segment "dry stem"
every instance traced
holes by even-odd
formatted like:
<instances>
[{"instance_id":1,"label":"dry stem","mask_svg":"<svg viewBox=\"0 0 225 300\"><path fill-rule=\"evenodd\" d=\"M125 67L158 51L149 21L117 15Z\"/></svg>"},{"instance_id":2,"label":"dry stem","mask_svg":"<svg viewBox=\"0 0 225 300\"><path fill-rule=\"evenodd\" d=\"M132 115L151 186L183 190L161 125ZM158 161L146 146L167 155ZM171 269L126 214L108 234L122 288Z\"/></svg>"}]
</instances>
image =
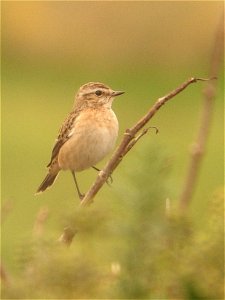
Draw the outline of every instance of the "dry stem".
<instances>
[{"instance_id":1,"label":"dry stem","mask_svg":"<svg viewBox=\"0 0 225 300\"><path fill-rule=\"evenodd\" d=\"M203 104L202 111L199 128L196 139L193 145L190 161L188 168L186 177L184 182L184 186L181 194L180 201L180 206L183 212L188 206L190 202L196 185L202 159L205 150L210 128L213 111L214 98L216 93L216 81L209 81L205 89L204 94ZM222 17L218 27L213 51L212 55L210 68L209 72L209 76L218 76L219 68L221 63L223 51L223 41L224 35L223 30L223 17Z\"/></svg>"},{"instance_id":2,"label":"dry stem","mask_svg":"<svg viewBox=\"0 0 225 300\"><path fill-rule=\"evenodd\" d=\"M61 243L65 244L66 246L70 246L70 244L71 244L74 237L77 232L77 231L72 229L69 227L65 227L62 234L59 238L58 241Z\"/></svg>"}]
</instances>

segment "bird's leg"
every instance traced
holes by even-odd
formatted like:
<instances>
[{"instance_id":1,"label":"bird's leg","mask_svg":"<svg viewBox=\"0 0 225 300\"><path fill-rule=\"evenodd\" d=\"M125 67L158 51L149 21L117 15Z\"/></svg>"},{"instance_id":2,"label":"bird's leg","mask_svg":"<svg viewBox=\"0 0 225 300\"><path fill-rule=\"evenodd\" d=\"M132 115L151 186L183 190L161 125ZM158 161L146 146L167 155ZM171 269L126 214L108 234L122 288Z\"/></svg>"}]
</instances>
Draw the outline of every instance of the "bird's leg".
<instances>
[{"instance_id":1,"label":"bird's leg","mask_svg":"<svg viewBox=\"0 0 225 300\"><path fill-rule=\"evenodd\" d=\"M111 184L113 183L113 179L111 175L109 175L110 181L109 183L108 179L107 178L106 182L110 187L110 183ZM99 172L101 171L101 170L94 166L92 166L92 168Z\"/></svg>"},{"instance_id":2,"label":"bird's leg","mask_svg":"<svg viewBox=\"0 0 225 300\"><path fill-rule=\"evenodd\" d=\"M81 201L84 197L86 195L81 193L79 188L78 185L76 178L75 173L76 172L72 171L71 170L73 178L76 186L77 192L79 196L79 197Z\"/></svg>"}]
</instances>

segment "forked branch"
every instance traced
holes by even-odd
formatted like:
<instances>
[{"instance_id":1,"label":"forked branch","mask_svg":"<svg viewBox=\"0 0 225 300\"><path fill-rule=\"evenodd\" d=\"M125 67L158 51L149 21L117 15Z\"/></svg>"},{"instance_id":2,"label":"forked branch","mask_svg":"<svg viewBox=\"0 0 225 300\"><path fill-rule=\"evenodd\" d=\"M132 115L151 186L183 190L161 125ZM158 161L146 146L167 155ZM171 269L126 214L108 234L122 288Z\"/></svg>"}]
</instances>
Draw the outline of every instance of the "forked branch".
<instances>
[{"instance_id":1,"label":"forked branch","mask_svg":"<svg viewBox=\"0 0 225 300\"><path fill-rule=\"evenodd\" d=\"M215 78L206 79L204 78L196 78L192 77L194 78L189 79L175 89L170 92L166 95L158 99L155 103L145 115L132 127L126 130L123 137L122 141L114 152L111 158L108 162L103 169L98 175L94 183L87 192L80 205L82 206L86 206L90 204L95 196L101 188L108 178L113 172L127 153L145 133L147 133L148 129L146 129L140 133L139 133L161 107L168 101L173 98L185 89L190 85L199 81L207 81ZM137 133L139 135L136 137Z\"/></svg>"}]
</instances>

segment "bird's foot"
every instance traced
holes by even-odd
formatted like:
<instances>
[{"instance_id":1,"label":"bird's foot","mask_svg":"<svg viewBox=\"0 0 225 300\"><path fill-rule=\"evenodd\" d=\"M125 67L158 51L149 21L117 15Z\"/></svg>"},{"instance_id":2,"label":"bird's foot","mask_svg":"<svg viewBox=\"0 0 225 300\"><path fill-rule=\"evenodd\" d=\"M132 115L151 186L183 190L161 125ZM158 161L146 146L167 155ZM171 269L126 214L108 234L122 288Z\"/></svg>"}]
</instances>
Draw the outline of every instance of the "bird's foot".
<instances>
[{"instance_id":1,"label":"bird's foot","mask_svg":"<svg viewBox=\"0 0 225 300\"><path fill-rule=\"evenodd\" d=\"M108 186L111 186L112 182L113 184L113 179L111 175L112 174L110 174L106 181L106 184L107 182ZM94 166L92 166L92 168L99 172L103 171Z\"/></svg>"},{"instance_id":2,"label":"bird's foot","mask_svg":"<svg viewBox=\"0 0 225 300\"><path fill-rule=\"evenodd\" d=\"M85 194L81 194L80 192L79 197L80 201L82 201L85 196Z\"/></svg>"}]
</instances>

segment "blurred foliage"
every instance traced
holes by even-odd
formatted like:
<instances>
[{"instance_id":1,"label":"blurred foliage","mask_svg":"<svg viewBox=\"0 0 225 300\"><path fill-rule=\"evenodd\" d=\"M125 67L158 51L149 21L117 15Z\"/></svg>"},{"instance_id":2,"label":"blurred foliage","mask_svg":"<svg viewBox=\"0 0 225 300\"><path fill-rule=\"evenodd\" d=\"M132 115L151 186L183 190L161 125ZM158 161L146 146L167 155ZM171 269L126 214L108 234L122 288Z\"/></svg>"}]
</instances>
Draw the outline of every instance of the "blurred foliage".
<instances>
[{"instance_id":1,"label":"blurred foliage","mask_svg":"<svg viewBox=\"0 0 225 300\"><path fill-rule=\"evenodd\" d=\"M53 239L45 229L46 218L37 217L35 228L32 235L22 239L15 249L15 264L17 268L17 275L9 275L3 285L3 299L49 299L156 299L223 299L223 218L222 191L218 191L213 197L207 212L208 221L202 229L196 229L191 219L178 213L170 200L170 206L166 210L165 200L167 189L165 184L167 175L162 170L165 160L156 151L147 162L139 159L139 170L126 179L127 192L117 191L117 197L113 203L108 202L100 209L97 202L87 209L79 208L61 217L61 229L66 226L77 232L70 247ZM150 183L146 177L141 177L141 173L146 171L151 167L158 180ZM43 229L38 231L37 226ZM42 213L47 213L45 208Z\"/></svg>"},{"instance_id":2,"label":"blurred foliage","mask_svg":"<svg viewBox=\"0 0 225 300\"><path fill-rule=\"evenodd\" d=\"M176 207L188 160L187 148L196 135L201 107L201 90L205 84L193 85L175 98L156 114L150 125L159 127L159 135L149 132L126 157L113 175L113 187L103 187L96 197L96 203L86 210L78 210L79 200L75 198L74 186L69 172L62 172L53 188L37 198L34 193L44 175L53 142L61 123L72 106L74 93L80 85L90 81L100 81L127 92L113 106L120 123L120 138L124 131L143 115L157 98L162 96L191 76L207 77L210 57L215 32L223 7L222 1L206 2L142 2L20 1L3 1L1 5L2 99L2 224L1 244L2 258L3 298L31 299L78 298L223 299L223 244L222 187L224 180L224 170L222 162L224 158L223 145L224 77L222 68L218 81L218 90L208 144L194 197L187 217L177 214ZM77 175L83 192L89 187L96 175L92 169ZM65 227L76 233L73 242L69 248L56 241ZM106 158L98 167L103 167Z\"/></svg>"}]
</instances>

